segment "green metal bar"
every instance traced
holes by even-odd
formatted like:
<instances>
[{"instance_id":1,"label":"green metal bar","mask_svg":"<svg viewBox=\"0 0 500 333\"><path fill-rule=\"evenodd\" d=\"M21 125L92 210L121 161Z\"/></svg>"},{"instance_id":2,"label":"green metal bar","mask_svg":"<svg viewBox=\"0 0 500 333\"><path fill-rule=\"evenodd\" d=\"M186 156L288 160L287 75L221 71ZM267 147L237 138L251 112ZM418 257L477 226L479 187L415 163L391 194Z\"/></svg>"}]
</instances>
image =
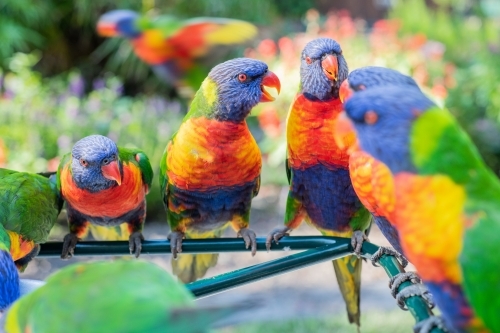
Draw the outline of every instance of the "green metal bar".
<instances>
[{"instance_id":1,"label":"green metal bar","mask_svg":"<svg viewBox=\"0 0 500 333\"><path fill-rule=\"evenodd\" d=\"M318 248L305 251L285 257L264 263L251 266L217 276L212 278L208 278L187 284L186 287L198 298L206 297L215 294L252 282L255 282L270 277L315 264L325 261L336 259L350 255L349 246L346 241L341 243L330 245L325 245Z\"/></svg>"},{"instance_id":2,"label":"green metal bar","mask_svg":"<svg viewBox=\"0 0 500 333\"><path fill-rule=\"evenodd\" d=\"M233 252L250 252L250 250L245 248L244 242L242 238L212 238L210 239L184 239L182 245L183 253L210 253ZM278 244L272 243L271 251L293 250L293 251L314 249L325 245L342 244L347 244L351 241L345 238L317 236L297 236L293 237L284 237ZM77 244L74 253L75 256L127 255L130 255L128 241L82 241ZM166 240L146 240L142 242L142 254L170 254L170 241ZM41 244L41 249L37 257L60 257L62 250L62 242L50 242ZM257 240L257 251L267 251L265 244L265 238L259 237Z\"/></svg>"}]
</instances>

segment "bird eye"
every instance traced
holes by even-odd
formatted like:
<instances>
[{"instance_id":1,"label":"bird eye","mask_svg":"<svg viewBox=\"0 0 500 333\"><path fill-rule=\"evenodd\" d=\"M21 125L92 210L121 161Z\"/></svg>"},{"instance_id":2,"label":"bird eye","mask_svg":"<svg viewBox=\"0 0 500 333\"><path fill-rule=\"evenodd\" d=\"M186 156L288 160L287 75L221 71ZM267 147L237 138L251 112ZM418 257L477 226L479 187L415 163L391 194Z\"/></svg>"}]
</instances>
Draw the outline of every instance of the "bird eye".
<instances>
[{"instance_id":1,"label":"bird eye","mask_svg":"<svg viewBox=\"0 0 500 333\"><path fill-rule=\"evenodd\" d=\"M111 157L112 160L116 160L116 155L113 154Z\"/></svg>"},{"instance_id":2,"label":"bird eye","mask_svg":"<svg viewBox=\"0 0 500 333\"><path fill-rule=\"evenodd\" d=\"M311 58L307 56L305 59L305 61L309 66L312 62L312 59Z\"/></svg>"},{"instance_id":3,"label":"bird eye","mask_svg":"<svg viewBox=\"0 0 500 333\"><path fill-rule=\"evenodd\" d=\"M85 160L81 158L79 161L80 163L83 167L87 167L88 166L88 162Z\"/></svg>"},{"instance_id":4,"label":"bird eye","mask_svg":"<svg viewBox=\"0 0 500 333\"><path fill-rule=\"evenodd\" d=\"M110 160L107 158L103 160L102 163L104 165L106 165L110 163Z\"/></svg>"},{"instance_id":5,"label":"bird eye","mask_svg":"<svg viewBox=\"0 0 500 333\"><path fill-rule=\"evenodd\" d=\"M375 111L370 110L365 113L364 118L365 123L369 125L375 124L378 120L378 116Z\"/></svg>"},{"instance_id":6,"label":"bird eye","mask_svg":"<svg viewBox=\"0 0 500 333\"><path fill-rule=\"evenodd\" d=\"M245 82L247 79L247 75L243 73L242 73L238 75L238 80L241 82Z\"/></svg>"}]
</instances>

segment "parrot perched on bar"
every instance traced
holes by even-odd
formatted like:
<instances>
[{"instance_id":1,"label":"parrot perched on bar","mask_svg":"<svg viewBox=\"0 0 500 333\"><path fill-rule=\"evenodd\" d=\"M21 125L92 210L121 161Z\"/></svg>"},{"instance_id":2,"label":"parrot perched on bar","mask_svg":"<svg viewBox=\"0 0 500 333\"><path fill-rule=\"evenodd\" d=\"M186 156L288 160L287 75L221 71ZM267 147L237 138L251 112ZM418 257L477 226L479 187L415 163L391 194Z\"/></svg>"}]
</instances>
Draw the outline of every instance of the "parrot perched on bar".
<instances>
[{"instance_id":1,"label":"parrot perched on bar","mask_svg":"<svg viewBox=\"0 0 500 333\"><path fill-rule=\"evenodd\" d=\"M248 308L246 303L223 306L201 307L196 306L193 295L180 283L176 281L171 275L156 265L145 261L118 260L111 262L102 261L74 264L64 268L50 276L44 285L19 299L7 312L1 325L6 333L64 333L68 332L89 333L99 332L114 333L164 332L187 333L208 332L209 326L215 321Z\"/></svg>"},{"instance_id":2,"label":"parrot perched on bar","mask_svg":"<svg viewBox=\"0 0 500 333\"><path fill-rule=\"evenodd\" d=\"M382 247L372 257L372 262L374 262L384 253L395 255L401 259L405 267L406 260L398 254L403 254L398 235L397 230L391 225L387 219L386 213L382 211L383 204L377 202L378 199L384 200L384 195L393 190L391 183L386 181L390 175L390 171L381 163L375 160L365 152L361 151L353 151L349 156L349 171L353 187L361 202L372 214L375 222L392 247L399 253L395 253L389 249ZM368 66L353 70L348 77L341 85L339 94L340 98L343 103L355 92L370 89L376 87L397 85L400 86L412 87L420 91L418 85L412 78L392 69L382 67ZM340 128L334 130L334 134L337 144L342 147L343 143L343 138L349 135L349 133L343 133Z\"/></svg>"},{"instance_id":3,"label":"parrot perched on bar","mask_svg":"<svg viewBox=\"0 0 500 333\"><path fill-rule=\"evenodd\" d=\"M348 74L348 67L339 44L334 40L327 38L319 38L308 43L303 50L301 58L301 77L300 90L290 108L287 121L287 151L286 170L290 185L285 214L285 227L276 228L268 235L266 243L269 250L272 241L278 242L280 238L299 226L304 219L315 227L323 234L328 236L351 237L354 251L359 253L371 221L371 216L358 199L353 189L349 175L348 163L349 157L346 149L340 149L334 141L332 132L338 116L343 109L339 96L339 87ZM360 289L361 259L355 255L332 261L339 286L346 304L349 322L360 326ZM353 136L346 141L353 140Z\"/></svg>"},{"instance_id":4,"label":"parrot perched on bar","mask_svg":"<svg viewBox=\"0 0 500 333\"><path fill-rule=\"evenodd\" d=\"M389 220L398 230L403 250L432 294L444 317L432 317L417 327L421 332L429 332L433 325L443 325L453 332L500 332L500 300L497 296L500 292L500 256L496 255L500 225L500 213L498 207L500 200L500 182L491 170L487 167L470 139L447 110L439 108L418 90L405 87L379 87L356 93L345 103L347 117L342 118L340 126L355 129L360 148L389 168L394 189L393 196L387 198L384 209L389 213Z\"/></svg>"},{"instance_id":5,"label":"parrot perched on bar","mask_svg":"<svg viewBox=\"0 0 500 333\"><path fill-rule=\"evenodd\" d=\"M40 248L39 244L46 242L50 231L55 223L62 207L63 201L57 189L56 179L55 175L49 178L44 177L40 175L4 169L0 169L0 311L7 306L19 296L19 279L18 270L23 271L31 260L38 254Z\"/></svg>"},{"instance_id":6,"label":"parrot perched on bar","mask_svg":"<svg viewBox=\"0 0 500 333\"><path fill-rule=\"evenodd\" d=\"M266 88L275 88L279 94L280 82L277 76L269 70L267 65L261 61L245 58L237 58L215 66L201 85L182 124L168 144L161 161L160 182L161 192L167 214L167 219L172 232L169 237L174 260L181 251L182 238L219 238L229 222L238 235L243 237L247 248L251 247L253 256L256 251L256 234L249 229L251 200L258 194L260 186L261 154L257 144L250 132L245 120L252 108L260 102L266 102L275 100ZM173 272L184 282L191 282L203 276L209 268L216 264L218 254L186 255L172 261Z\"/></svg>"},{"instance_id":7,"label":"parrot perched on bar","mask_svg":"<svg viewBox=\"0 0 500 333\"><path fill-rule=\"evenodd\" d=\"M130 253L138 257L141 251L142 230L146 215L146 203L145 196L149 192L153 177L153 172L148 158L144 152L138 149L118 148L112 140L100 135L92 135L84 138L75 143L71 153L64 156L60 163L57 173L58 180L57 184L66 203L70 233L65 236L61 258L71 257L77 242L86 232L89 224L95 224L100 226L115 227L127 222L129 236Z\"/></svg>"},{"instance_id":8,"label":"parrot perched on bar","mask_svg":"<svg viewBox=\"0 0 500 333\"><path fill-rule=\"evenodd\" d=\"M201 58L210 56L222 46L240 44L253 38L257 33L257 29L253 24L239 20L223 18L214 18L202 17L185 20L181 20L171 16L161 16L154 18L148 18L130 10L113 10L101 16L97 24L97 31L101 36L110 37L123 37L129 40L136 55L143 61L152 67L153 71L163 80L178 88L185 86L191 87L193 94L209 72L210 67L205 67Z\"/></svg>"}]
</instances>

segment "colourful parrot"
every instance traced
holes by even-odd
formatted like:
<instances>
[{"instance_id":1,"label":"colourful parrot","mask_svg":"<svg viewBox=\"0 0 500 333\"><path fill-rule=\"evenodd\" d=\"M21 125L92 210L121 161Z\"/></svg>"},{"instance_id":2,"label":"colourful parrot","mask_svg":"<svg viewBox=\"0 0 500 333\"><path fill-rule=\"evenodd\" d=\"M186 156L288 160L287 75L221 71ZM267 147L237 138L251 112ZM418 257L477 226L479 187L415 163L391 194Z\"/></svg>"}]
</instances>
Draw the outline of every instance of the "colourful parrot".
<instances>
[{"instance_id":1,"label":"colourful parrot","mask_svg":"<svg viewBox=\"0 0 500 333\"><path fill-rule=\"evenodd\" d=\"M193 92L198 88L209 71L210 67L204 67L201 58L214 54L216 48L225 45L240 44L249 40L257 34L257 29L254 25L244 21L222 18L195 18L187 20L180 20L172 16L162 16L152 19L130 10L113 10L101 16L97 25L97 31L101 36L112 37L118 36L127 38L130 42L136 55L143 61L152 67L153 71L162 79L178 88L186 85L191 87Z\"/></svg>"},{"instance_id":2,"label":"colourful parrot","mask_svg":"<svg viewBox=\"0 0 500 333\"><path fill-rule=\"evenodd\" d=\"M308 43L302 53L300 90L292 104L287 118L287 156L286 165L290 188L286 205L285 226L274 230L267 236L267 247L270 248L272 241L278 242L280 238L299 226L303 219L315 226L322 234L330 236L352 237L352 246L358 254L371 222L370 213L364 208L354 192L349 175L348 164L349 156L346 150L338 147L333 139L332 131L339 115L343 108L339 96L339 87L347 76L348 68L340 46L336 41L326 38L319 38ZM361 260L355 256L349 256L332 262L342 294L346 304L349 321L360 326L360 310L359 306L360 288ZM345 140L352 141L355 135Z\"/></svg>"},{"instance_id":3,"label":"colourful parrot","mask_svg":"<svg viewBox=\"0 0 500 333\"><path fill-rule=\"evenodd\" d=\"M0 311L7 306L19 296L19 279L18 270L23 271L31 259L39 253L39 244L46 242L50 231L55 223L62 207L63 203L56 186L56 177L47 178L39 175L22 172L18 172L0 168Z\"/></svg>"},{"instance_id":4,"label":"colourful parrot","mask_svg":"<svg viewBox=\"0 0 500 333\"><path fill-rule=\"evenodd\" d=\"M397 231L388 221L386 212L382 211L383 204L376 201L379 199L384 200L388 194L393 191L392 183L386 181L390 176L390 171L382 164L375 160L365 152L361 151L354 151L349 153L349 171L353 187L361 202L372 214L375 222L383 234L392 246L398 253L384 247L380 247L376 254L371 257L374 264L383 253L395 255L400 258L405 266L407 260L398 254L403 254ZM395 85L411 87L420 90L417 84L412 78L392 69L381 67L370 66L357 69L351 72L346 80L341 84L340 91L340 98L343 103L355 92L378 87ZM340 127L333 130L337 145L343 147L343 138L350 135L347 133L343 133Z\"/></svg>"},{"instance_id":5,"label":"colourful parrot","mask_svg":"<svg viewBox=\"0 0 500 333\"><path fill-rule=\"evenodd\" d=\"M151 187L153 172L148 158L145 153L138 149L118 148L114 142L108 138L98 135L92 135L79 140L74 146L71 153L64 156L57 171L58 181L58 186L66 203L70 233L65 236L61 258L71 257L77 242L86 232L89 224L112 227L127 223L128 227L130 252L138 257L141 251L142 230L146 215L146 202L145 197Z\"/></svg>"},{"instance_id":6,"label":"colourful parrot","mask_svg":"<svg viewBox=\"0 0 500 333\"><path fill-rule=\"evenodd\" d=\"M136 333L143 332L154 333L159 332L191 333L208 332L209 325L222 318L247 308L247 304L235 304L228 306L197 307L192 294L169 274L155 264L139 260L135 261L118 260L111 262L98 262L74 264L64 268L49 277L45 285L22 297L12 305L3 319L3 328L6 333L64 333L68 332L89 333L99 332L114 333Z\"/></svg>"},{"instance_id":7,"label":"colourful parrot","mask_svg":"<svg viewBox=\"0 0 500 333\"><path fill-rule=\"evenodd\" d=\"M167 214L167 219L172 232L169 237L174 259L181 250L182 238L210 238L219 237L229 222L239 236L243 236L247 249L250 245L253 256L256 251L255 233L249 229L249 221L251 201L258 193L260 185L261 154L256 142L250 132L245 120L252 108L260 102L266 102L275 100L265 88L275 88L279 94L280 82L276 75L270 71L264 62L246 58L237 58L215 66L201 85L181 126L168 144L161 161L160 183L161 191ZM201 255L183 255L172 261L173 272L184 282L191 282L203 276L209 268L216 264L218 254L205 254Z\"/></svg>"},{"instance_id":8,"label":"colourful parrot","mask_svg":"<svg viewBox=\"0 0 500 333\"><path fill-rule=\"evenodd\" d=\"M500 300L497 296L500 292L500 256L496 255L497 236L500 231L500 214L498 208L500 200L500 182L487 167L472 142L449 112L438 107L418 90L405 87L381 87L355 93L345 104L347 117L341 121L341 125L356 131L360 148L388 167L391 173L389 181L394 184L394 195L386 199L384 210L389 213L389 220L398 230L403 250L433 295L434 300L442 312L445 327L455 332L500 332ZM420 332L429 332L433 325L444 325L440 317L433 317L419 326Z\"/></svg>"}]
</instances>

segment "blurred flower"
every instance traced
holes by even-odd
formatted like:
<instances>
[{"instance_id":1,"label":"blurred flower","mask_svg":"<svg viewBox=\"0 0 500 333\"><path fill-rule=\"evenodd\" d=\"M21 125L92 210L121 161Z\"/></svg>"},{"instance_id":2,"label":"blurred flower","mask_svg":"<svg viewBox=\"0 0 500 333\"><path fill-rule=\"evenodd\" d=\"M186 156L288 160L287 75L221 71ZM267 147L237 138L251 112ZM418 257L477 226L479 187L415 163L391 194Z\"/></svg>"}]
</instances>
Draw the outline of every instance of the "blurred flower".
<instances>
[{"instance_id":1,"label":"blurred flower","mask_svg":"<svg viewBox=\"0 0 500 333\"><path fill-rule=\"evenodd\" d=\"M439 83L433 86L431 90L433 95L443 100L447 98L448 92L446 88L443 84Z\"/></svg>"},{"instance_id":2,"label":"blurred flower","mask_svg":"<svg viewBox=\"0 0 500 333\"><path fill-rule=\"evenodd\" d=\"M278 137L281 133L281 123L279 115L275 107L273 106L265 106L262 110L258 116L259 125L267 136L274 138Z\"/></svg>"},{"instance_id":3,"label":"blurred flower","mask_svg":"<svg viewBox=\"0 0 500 333\"><path fill-rule=\"evenodd\" d=\"M441 60L444 54L446 48L444 44L436 41L429 41L423 45L421 49L423 53L426 58L432 60L437 61Z\"/></svg>"},{"instance_id":4,"label":"blurred flower","mask_svg":"<svg viewBox=\"0 0 500 333\"><path fill-rule=\"evenodd\" d=\"M271 58L275 56L276 56L277 49L276 45L274 41L270 39L263 39L259 44L257 48L258 52L264 57L267 58Z\"/></svg>"},{"instance_id":5,"label":"blurred flower","mask_svg":"<svg viewBox=\"0 0 500 333\"><path fill-rule=\"evenodd\" d=\"M5 167L7 162L7 148L5 144L1 138L0 141L0 167Z\"/></svg>"},{"instance_id":6,"label":"blurred flower","mask_svg":"<svg viewBox=\"0 0 500 333\"><path fill-rule=\"evenodd\" d=\"M106 85L105 81L101 78L98 78L93 81L93 90L100 90L105 88L106 86Z\"/></svg>"},{"instance_id":7,"label":"blurred flower","mask_svg":"<svg viewBox=\"0 0 500 333\"><path fill-rule=\"evenodd\" d=\"M55 157L51 159L47 162L47 171L52 172L58 171L57 170L60 163L60 157Z\"/></svg>"},{"instance_id":8,"label":"blurred flower","mask_svg":"<svg viewBox=\"0 0 500 333\"><path fill-rule=\"evenodd\" d=\"M69 92L70 94L79 98L83 97L85 88L85 82L83 78L80 74L74 73L70 76L69 88Z\"/></svg>"}]
</instances>

